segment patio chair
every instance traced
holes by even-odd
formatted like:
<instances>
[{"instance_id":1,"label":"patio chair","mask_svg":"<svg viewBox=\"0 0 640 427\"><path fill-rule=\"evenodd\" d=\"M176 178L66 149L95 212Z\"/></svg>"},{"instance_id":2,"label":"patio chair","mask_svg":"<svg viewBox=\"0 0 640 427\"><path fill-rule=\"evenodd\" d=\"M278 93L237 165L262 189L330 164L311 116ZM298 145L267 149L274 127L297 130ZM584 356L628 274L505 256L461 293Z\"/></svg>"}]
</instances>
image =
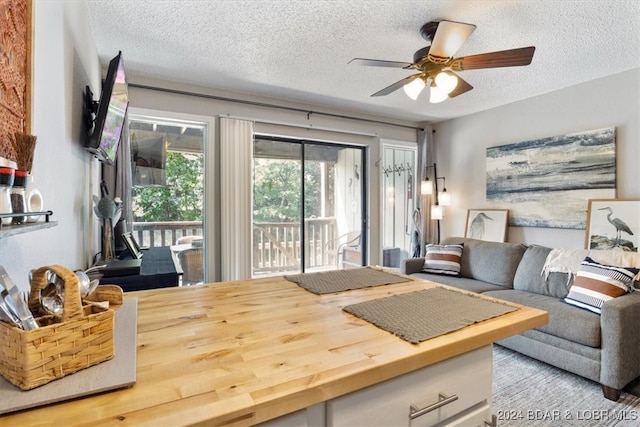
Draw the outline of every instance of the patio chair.
<instances>
[{"instance_id":1,"label":"patio chair","mask_svg":"<svg viewBox=\"0 0 640 427\"><path fill-rule=\"evenodd\" d=\"M183 236L177 239L175 243L175 245L177 245L193 243L194 240L202 240L204 236L194 235L189 235L187 236Z\"/></svg>"},{"instance_id":2,"label":"patio chair","mask_svg":"<svg viewBox=\"0 0 640 427\"><path fill-rule=\"evenodd\" d=\"M178 253L178 258L183 271L182 280L182 285L190 285L202 283L204 279L203 274L203 248L198 247L196 248L191 248L183 250Z\"/></svg>"},{"instance_id":3,"label":"patio chair","mask_svg":"<svg viewBox=\"0 0 640 427\"><path fill-rule=\"evenodd\" d=\"M333 239L326 243L326 248L335 247L333 255L337 268L344 268L344 254L345 248L350 247L358 247L360 243L361 234L359 230L355 230L343 234Z\"/></svg>"}]
</instances>

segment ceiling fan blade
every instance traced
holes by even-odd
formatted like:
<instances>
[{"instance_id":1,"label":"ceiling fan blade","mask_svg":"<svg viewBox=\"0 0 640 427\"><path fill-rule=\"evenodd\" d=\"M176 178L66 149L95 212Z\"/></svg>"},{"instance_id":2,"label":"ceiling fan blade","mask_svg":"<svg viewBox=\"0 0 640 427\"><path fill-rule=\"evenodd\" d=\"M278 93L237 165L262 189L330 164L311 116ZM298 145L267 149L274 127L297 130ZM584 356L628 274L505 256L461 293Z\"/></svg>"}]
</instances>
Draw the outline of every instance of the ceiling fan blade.
<instances>
[{"instance_id":1,"label":"ceiling fan blade","mask_svg":"<svg viewBox=\"0 0 640 427\"><path fill-rule=\"evenodd\" d=\"M380 67L401 68L408 69L415 68L414 64L405 62L393 61L380 60L361 58L355 58L348 62L349 64L353 64L365 66L376 66Z\"/></svg>"},{"instance_id":2,"label":"ceiling fan blade","mask_svg":"<svg viewBox=\"0 0 640 427\"><path fill-rule=\"evenodd\" d=\"M417 78L423 74L418 73L407 77L401 80L396 82L389 86L371 95L372 97L383 96L387 95L399 89Z\"/></svg>"},{"instance_id":3,"label":"ceiling fan blade","mask_svg":"<svg viewBox=\"0 0 640 427\"><path fill-rule=\"evenodd\" d=\"M452 70L457 71L493 68L530 65L535 51L535 46L521 48L494 52L463 57L454 59L449 66Z\"/></svg>"},{"instance_id":4,"label":"ceiling fan blade","mask_svg":"<svg viewBox=\"0 0 640 427\"><path fill-rule=\"evenodd\" d=\"M467 92L473 89L473 86L468 83L457 74L451 71L444 71L446 74L454 76L457 78L458 82L455 88L447 95L451 98L458 96Z\"/></svg>"},{"instance_id":5,"label":"ceiling fan blade","mask_svg":"<svg viewBox=\"0 0 640 427\"><path fill-rule=\"evenodd\" d=\"M438 59L445 59L452 58L465 42L475 29L476 25L450 21L440 21L432 41L428 56Z\"/></svg>"}]
</instances>

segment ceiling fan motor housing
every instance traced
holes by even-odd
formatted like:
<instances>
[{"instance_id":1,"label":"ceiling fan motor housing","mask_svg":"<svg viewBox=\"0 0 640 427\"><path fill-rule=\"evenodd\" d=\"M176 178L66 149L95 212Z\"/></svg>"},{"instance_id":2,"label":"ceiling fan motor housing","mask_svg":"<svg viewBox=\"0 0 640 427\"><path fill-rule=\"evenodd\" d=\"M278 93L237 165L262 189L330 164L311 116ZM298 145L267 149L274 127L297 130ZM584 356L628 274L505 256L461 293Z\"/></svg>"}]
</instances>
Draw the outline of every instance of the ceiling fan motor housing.
<instances>
[{"instance_id":1,"label":"ceiling fan motor housing","mask_svg":"<svg viewBox=\"0 0 640 427\"><path fill-rule=\"evenodd\" d=\"M432 21L425 23L420 29L420 33L424 39L425 39L430 42L432 42L434 37L440 21Z\"/></svg>"},{"instance_id":2,"label":"ceiling fan motor housing","mask_svg":"<svg viewBox=\"0 0 640 427\"><path fill-rule=\"evenodd\" d=\"M418 50L414 53L413 60L414 64L419 64L425 60L428 56L429 51L431 46L429 45L427 46L422 48Z\"/></svg>"}]
</instances>

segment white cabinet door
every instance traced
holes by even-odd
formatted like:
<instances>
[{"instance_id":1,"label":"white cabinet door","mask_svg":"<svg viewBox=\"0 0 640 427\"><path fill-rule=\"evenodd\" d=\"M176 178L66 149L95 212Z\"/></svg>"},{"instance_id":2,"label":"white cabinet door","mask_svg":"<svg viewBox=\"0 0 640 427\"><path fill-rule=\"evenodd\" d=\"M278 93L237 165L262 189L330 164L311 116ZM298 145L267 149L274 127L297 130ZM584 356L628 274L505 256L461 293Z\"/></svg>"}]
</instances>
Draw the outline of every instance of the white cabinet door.
<instances>
[{"instance_id":1,"label":"white cabinet door","mask_svg":"<svg viewBox=\"0 0 640 427\"><path fill-rule=\"evenodd\" d=\"M492 345L482 348L404 375L347 395L328 401L326 416L327 425L332 427L375 426L387 427L394 426L422 426L445 425L483 426L484 420L490 421L491 417L492 379ZM449 402L414 419L410 419L411 405L419 411L448 398Z\"/></svg>"}]
</instances>

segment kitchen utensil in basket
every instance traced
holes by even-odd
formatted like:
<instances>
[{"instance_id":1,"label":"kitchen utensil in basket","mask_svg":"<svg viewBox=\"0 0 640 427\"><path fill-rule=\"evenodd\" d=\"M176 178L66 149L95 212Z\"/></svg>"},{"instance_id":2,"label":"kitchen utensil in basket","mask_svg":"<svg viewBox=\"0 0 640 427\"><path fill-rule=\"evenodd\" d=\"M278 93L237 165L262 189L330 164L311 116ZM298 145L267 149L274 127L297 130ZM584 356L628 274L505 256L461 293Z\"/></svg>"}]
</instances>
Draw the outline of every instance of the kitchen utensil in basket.
<instances>
[{"instance_id":1,"label":"kitchen utensil in basket","mask_svg":"<svg viewBox=\"0 0 640 427\"><path fill-rule=\"evenodd\" d=\"M29 297L29 307L40 327L27 331L0 321L0 374L11 383L24 390L28 390L113 358L115 352L114 343L114 311L89 303L83 306L81 298L78 279L74 272L60 265L51 265L34 270ZM59 315L47 315L41 309L38 298L39 292L47 283L46 274L49 270L55 272L64 282L64 311Z\"/></svg>"}]
</instances>

